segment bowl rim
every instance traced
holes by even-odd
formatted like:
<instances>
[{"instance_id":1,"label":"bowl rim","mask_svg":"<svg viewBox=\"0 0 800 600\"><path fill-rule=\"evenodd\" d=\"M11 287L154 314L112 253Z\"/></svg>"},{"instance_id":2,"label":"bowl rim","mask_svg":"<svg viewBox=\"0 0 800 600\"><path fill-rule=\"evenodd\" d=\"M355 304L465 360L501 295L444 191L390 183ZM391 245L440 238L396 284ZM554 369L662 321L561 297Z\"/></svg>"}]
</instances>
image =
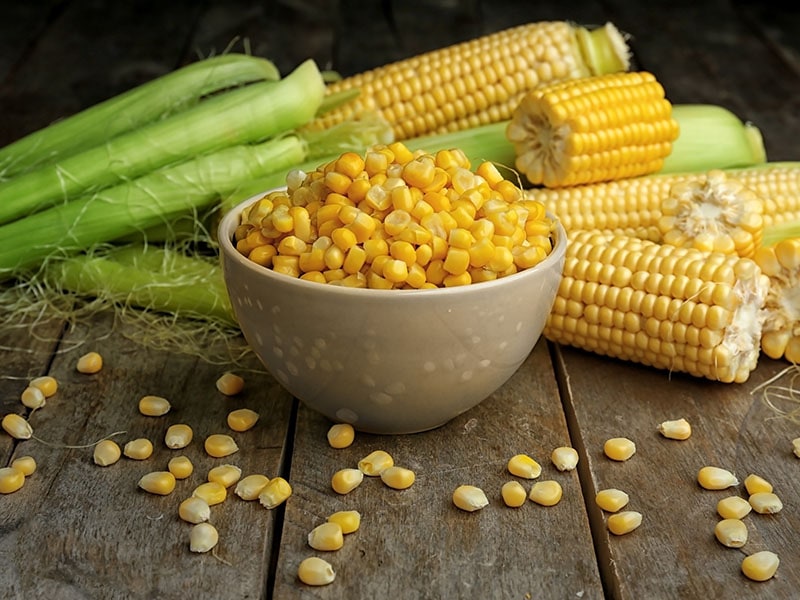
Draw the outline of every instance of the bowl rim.
<instances>
[{"instance_id":1,"label":"bowl rim","mask_svg":"<svg viewBox=\"0 0 800 600\"><path fill-rule=\"evenodd\" d=\"M422 296L429 298L443 296L462 295L471 291L489 291L495 287L508 285L512 281L531 277L538 272L547 270L565 257L568 240L565 228L559 219L549 211L545 214L555 221L555 243L549 255L542 261L536 265L498 279L460 286L419 289L394 289L388 290L369 288L359 288L335 285L328 285L276 273L273 270L254 263L237 251L232 242L233 232L238 224L238 217L246 206L260 199L269 192L286 188L282 187L268 190L255 195L239 203L224 214L217 228L218 243L223 255L257 276L265 277L282 285L295 286L302 290L327 290L323 293L346 296L355 295L363 297L368 296L378 298L385 296L392 298Z\"/></svg>"}]
</instances>

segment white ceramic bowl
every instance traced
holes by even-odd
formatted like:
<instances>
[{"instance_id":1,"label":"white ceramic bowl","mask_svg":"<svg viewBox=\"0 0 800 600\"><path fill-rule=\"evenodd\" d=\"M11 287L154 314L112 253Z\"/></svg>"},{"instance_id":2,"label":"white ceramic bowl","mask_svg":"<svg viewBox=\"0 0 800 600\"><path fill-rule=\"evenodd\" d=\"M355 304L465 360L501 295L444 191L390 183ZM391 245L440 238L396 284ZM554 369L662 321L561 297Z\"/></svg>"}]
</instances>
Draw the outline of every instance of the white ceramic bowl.
<instances>
[{"instance_id":1,"label":"white ceramic bowl","mask_svg":"<svg viewBox=\"0 0 800 600\"><path fill-rule=\"evenodd\" d=\"M297 399L334 421L351 423L358 431L392 434L418 432L438 427L481 402L504 384L524 361L539 338L556 294L564 263L567 236L559 224L552 254L538 266L498 280L453 288L418 290L388 290L356 289L310 282L282 275L250 261L237 252L231 240L243 207L254 200L250 199L229 212L219 224L219 238L224 276L232 304L245 339L272 375Z\"/></svg>"}]
</instances>

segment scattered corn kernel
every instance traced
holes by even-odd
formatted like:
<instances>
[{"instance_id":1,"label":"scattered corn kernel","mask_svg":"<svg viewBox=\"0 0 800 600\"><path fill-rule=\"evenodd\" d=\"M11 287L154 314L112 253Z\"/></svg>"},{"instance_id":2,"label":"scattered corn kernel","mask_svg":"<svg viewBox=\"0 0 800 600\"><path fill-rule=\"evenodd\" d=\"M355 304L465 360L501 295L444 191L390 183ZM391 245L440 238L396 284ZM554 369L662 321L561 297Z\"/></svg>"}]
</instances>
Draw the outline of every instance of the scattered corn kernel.
<instances>
[{"instance_id":1,"label":"scattered corn kernel","mask_svg":"<svg viewBox=\"0 0 800 600\"><path fill-rule=\"evenodd\" d=\"M213 481L199 484L193 491L191 495L203 499L210 507L224 502L227 497L227 488L218 482Z\"/></svg>"},{"instance_id":2,"label":"scattered corn kernel","mask_svg":"<svg viewBox=\"0 0 800 600\"><path fill-rule=\"evenodd\" d=\"M57 392L58 386L57 380L51 376L39 376L30 381L30 386L39 389L43 393L46 398L50 398Z\"/></svg>"},{"instance_id":3,"label":"scattered corn kernel","mask_svg":"<svg viewBox=\"0 0 800 600\"><path fill-rule=\"evenodd\" d=\"M34 409L38 409L46 405L46 398L44 392L39 388L32 386L28 386L23 391L20 397L22 404L28 408Z\"/></svg>"},{"instance_id":4,"label":"scattered corn kernel","mask_svg":"<svg viewBox=\"0 0 800 600\"><path fill-rule=\"evenodd\" d=\"M344 541L342 528L339 523L333 522L325 522L314 528L307 536L309 546L320 551L334 551L340 549L343 545Z\"/></svg>"},{"instance_id":5,"label":"scattered corn kernel","mask_svg":"<svg viewBox=\"0 0 800 600\"><path fill-rule=\"evenodd\" d=\"M377 450L372 452L358 462L358 469L368 476L379 476L383 470L394 465L394 461L391 455L385 451L381 450Z\"/></svg>"},{"instance_id":6,"label":"scattered corn kernel","mask_svg":"<svg viewBox=\"0 0 800 600\"><path fill-rule=\"evenodd\" d=\"M130 441L125 444L123 448L123 454L127 457L136 460L144 460L149 458L153 452L153 444L149 439L143 438L139 438Z\"/></svg>"},{"instance_id":7,"label":"scattered corn kernel","mask_svg":"<svg viewBox=\"0 0 800 600\"><path fill-rule=\"evenodd\" d=\"M15 492L22 488L25 482L25 475L22 470L14 467L2 467L0 470L0 493L7 494Z\"/></svg>"},{"instance_id":8,"label":"scattered corn kernel","mask_svg":"<svg viewBox=\"0 0 800 600\"><path fill-rule=\"evenodd\" d=\"M25 476L27 477L31 475L35 472L37 467L35 459L31 456L22 456L13 460L10 465L12 468L16 468L22 471Z\"/></svg>"},{"instance_id":9,"label":"scattered corn kernel","mask_svg":"<svg viewBox=\"0 0 800 600\"><path fill-rule=\"evenodd\" d=\"M400 490L409 488L415 482L415 474L413 470L394 465L385 469L380 473L380 477L384 484L394 489Z\"/></svg>"},{"instance_id":10,"label":"scattered corn kernel","mask_svg":"<svg viewBox=\"0 0 800 600\"><path fill-rule=\"evenodd\" d=\"M620 510L628 504L629 500L629 495L621 490L613 488L608 488L598 492L595 499L596 503L602 510L614 513Z\"/></svg>"},{"instance_id":11,"label":"scattered corn kernel","mask_svg":"<svg viewBox=\"0 0 800 600\"><path fill-rule=\"evenodd\" d=\"M203 498L195 496L191 496L182 501L179 506L178 511L179 517L183 520L190 523L195 524L208 521L210 517L210 507Z\"/></svg>"},{"instance_id":12,"label":"scattered corn kernel","mask_svg":"<svg viewBox=\"0 0 800 600\"><path fill-rule=\"evenodd\" d=\"M626 461L632 457L636 451L635 443L630 439L623 437L618 437L616 438L611 438L606 441L603 448L605 455L609 458L616 461Z\"/></svg>"},{"instance_id":13,"label":"scattered corn kernel","mask_svg":"<svg viewBox=\"0 0 800 600\"><path fill-rule=\"evenodd\" d=\"M193 438L193 430L188 424L174 424L169 426L165 434L165 443L168 448L173 449L181 449L187 447L191 442Z\"/></svg>"},{"instance_id":14,"label":"scattered corn kernel","mask_svg":"<svg viewBox=\"0 0 800 600\"><path fill-rule=\"evenodd\" d=\"M330 563L319 557L309 557L300 562L298 569L298 578L307 585L318 586L326 585L332 583L335 579L335 573L333 568Z\"/></svg>"},{"instance_id":15,"label":"scattered corn kernel","mask_svg":"<svg viewBox=\"0 0 800 600\"><path fill-rule=\"evenodd\" d=\"M139 479L138 487L152 494L161 495L168 495L174 490L176 483L176 478L170 471L155 471L146 474Z\"/></svg>"},{"instance_id":16,"label":"scattered corn kernel","mask_svg":"<svg viewBox=\"0 0 800 600\"><path fill-rule=\"evenodd\" d=\"M779 566L780 560L777 554L767 550L757 552L748 556L743 559L741 566L742 573L751 580L762 582L768 580L774 576Z\"/></svg>"},{"instance_id":17,"label":"scattered corn kernel","mask_svg":"<svg viewBox=\"0 0 800 600\"><path fill-rule=\"evenodd\" d=\"M716 524L714 531L716 539L724 546L732 548L740 548L747 542L748 536L748 531L744 522L739 519L723 519Z\"/></svg>"},{"instance_id":18,"label":"scattered corn kernel","mask_svg":"<svg viewBox=\"0 0 800 600\"><path fill-rule=\"evenodd\" d=\"M623 535L631 532L636 529L641 525L642 519L641 513L634 511L624 511L610 515L607 519L607 527L610 532L616 535Z\"/></svg>"},{"instance_id":19,"label":"scattered corn kernel","mask_svg":"<svg viewBox=\"0 0 800 600\"><path fill-rule=\"evenodd\" d=\"M717 506L717 513L724 519L741 519L751 512L752 507L747 500L739 496L729 496L718 501Z\"/></svg>"},{"instance_id":20,"label":"scattered corn kernel","mask_svg":"<svg viewBox=\"0 0 800 600\"><path fill-rule=\"evenodd\" d=\"M230 464L224 464L212 468L208 473L207 478L209 482L217 482L228 488L237 483L241 479L242 470L238 466Z\"/></svg>"},{"instance_id":21,"label":"scattered corn kernel","mask_svg":"<svg viewBox=\"0 0 800 600\"><path fill-rule=\"evenodd\" d=\"M224 434L211 434L206 439L204 445L207 454L212 457L219 458L225 457L235 453L239 450L238 446L235 441L231 436Z\"/></svg>"},{"instance_id":22,"label":"scattered corn kernel","mask_svg":"<svg viewBox=\"0 0 800 600\"><path fill-rule=\"evenodd\" d=\"M332 477L331 482L332 489L339 494L346 494L352 491L362 483L364 476L363 470L352 468L339 469Z\"/></svg>"},{"instance_id":23,"label":"scattered corn kernel","mask_svg":"<svg viewBox=\"0 0 800 600\"><path fill-rule=\"evenodd\" d=\"M139 411L142 415L154 417L162 416L170 411L171 405L167 399L159 396L151 395L145 395L139 400L138 407Z\"/></svg>"},{"instance_id":24,"label":"scattered corn kernel","mask_svg":"<svg viewBox=\"0 0 800 600\"><path fill-rule=\"evenodd\" d=\"M338 423L331 426L327 433L327 438L329 445L333 448L341 449L348 447L353 443L355 435L355 431L352 425L348 423Z\"/></svg>"},{"instance_id":25,"label":"scattered corn kernel","mask_svg":"<svg viewBox=\"0 0 800 600\"><path fill-rule=\"evenodd\" d=\"M517 508L522 506L528 498L527 490L516 480L505 482L501 489L501 495L505 504L510 507Z\"/></svg>"},{"instance_id":26,"label":"scattered corn kernel","mask_svg":"<svg viewBox=\"0 0 800 600\"><path fill-rule=\"evenodd\" d=\"M272 509L278 506L289 498L292 493L291 485L282 477L275 477L269 481L259 494L258 498L261 505L268 509Z\"/></svg>"},{"instance_id":27,"label":"scattered corn kernel","mask_svg":"<svg viewBox=\"0 0 800 600\"><path fill-rule=\"evenodd\" d=\"M244 379L240 376L230 372L225 372L216 380L216 388L223 394L227 396L233 396L241 393L244 387Z\"/></svg>"},{"instance_id":28,"label":"scattered corn kernel","mask_svg":"<svg viewBox=\"0 0 800 600\"><path fill-rule=\"evenodd\" d=\"M551 460L555 467L560 471L570 471L575 469L579 460L579 456L576 450L570 447L557 447L551 454Z\"/></svg>"},{"instance_id":29,"label":"scattered corn kernel","mask_svg":"<svg viewBox=\"0 0 800 600\"><path fill-rule=\"evenodd\" d=\"M236 485L234 492L237 496L244 500L249 501L256 500L261 492L269 482L269 478L262 474L251 474L241 479Z\"/></svg>"},{"instance_id":30,"label":"scattered corn kernel","mask_svg":"<svg viewBox=\"0 0 800 600\"><path fill-rule=\"evenodd\" d=\"M76 366L78 372L86 374L94 374L102 370L103 364L103 358L98 352L90 352L79 357Z\"/></svg>"},{"instance_id":31,"label":"scattered corn kernel","mask_svg":"<svg viewBox=\"0 0 800 600\"><path fill-rule=\"evenodd\" d=\"M792 440L792 446L793 452L796 457L800 458L800 437L799 437Z\"/></svg>"},{"instance_id":32,"label":"scattered corn kernel","mask_svg":"<svg viewBox=\"0 0 800 600\"><path fill-rule=\"evenodd\" d=\"M259 418L259 414L251 409L241 408L230 412L227 416L227 423L229 428L237 432L244 432L249 430L254 427Z\"/></svg>"},{"instance_id":33,"label":"scattered corn kernel","mask_svg":"<svg viewBox=\"0 0 800 600\"><path fill-rule=\"evenodd\" d=\"M332 514L328 517L327 521L338 524L341 528L343 534L349 534L358 530L360 526L361 516L359 512L355 510L347 510L343 511L339 511Z\"/></svg>"},{"instance_id":34,"label":"scattered corn kernel","mask_svg":"<svg viewBox=\"0 0 800 600\"><path fill-rule=\"evenodd\" d=\"M761 492L773 492L773 486L767 481L761 477L755 474L750 474L745 478L744 483L745 488L750 495Z\"/></svg>"},{"instance_id":35,"label":"scattered corn kernel","mask_svg":"<svg viewBox=\"0 0 800 600\"><path fill-rule=\"evenodd\" d=\"M541 466L531 457L525 454L518 454L513 456L508 460L507 467L510 474L527 479L534 479L541 474Z\"/></svg>"},{"instance_id":36,"label":"scattered corn kernel","mask_svg":"<svg viewBox=\"0 0 800 600\"><path fill-rule=\"evenodd\" d=\"M218 531L214 526L206 522L201 522L193 526L190 532L190 551L200 553L204 553L209 551L217 545L219 538Z\"/></svg>"},{"instance_id":37,"label":"scattered corn kernel","mask_svg":"<svg viewBox=\"0 0 800 600\"><path fill-rule=\"evenodd\" d=\"M730 471L722 468L711 466L706 466L699 470L697 478L698 483L704 488L708 490L719 490L726 489L733 486L738 485L739 481Z\"/></svg>"},{"instance_id":38,"label":"scattered corn kernel","mask_svg":"<svg viewBox=\"0 0 800 600\"><path fill-rule=\"evenodd\" d=\"M657 426L657 431L667 438L678 440L687 440L692 434L691 426L687 420L683 418L680 419L664 421Z\"/></svg>"},{"instance_id":39,"label":"scattered corn kernel","mask_svg":"<svg viewBox=\"0 0 800 600\"><path fill-rule=\"evenodd\" d=\"M186 479L193 473L194 467L190 459L186 456L176 456L178 457L171 458L168 463L168 470L174 475L176 479Z\"/></svg>"},{"instance_id":40,"label":"scattered corn kernel","mask_svg":"<svg viewBox=\"0 0 800 600\"><path fill-rule=\"evenodd\" d=\"M538 481L533 485L529 493L529 499L543 506L554 506L561 500L563 493L562 486L556 481L552 480Z\"/></svg>"},{"instance_id":41,"label":"scattered corn kernel","mask_svg":"<svg viewBox=\"0 0 800 600\"><path fill-rule=\"evenodd\" d=\"M470 512L476 511L481 509L488 505L489 501L482 489L478 487L470 485L461 485L456 488L453 494L452 499L455 506L462 510Z\"/></svg>"},{"instance_id":42,"label":"scattered corn kernel","mask_svg":"<svg viewBox=\"0 0 800 600\"><path fill-rule=\"evenodd\" d=\"M776 494L771 492L758 492L750 495L748 500L754 511L760 514L774 514L780 512L783 507L782 502Z\"/></svg>"},{"instance_id":43,"label":"scattered corn kernel","mask_svg":"<svg viewBox=\"0 0 800 600\"><path fill-rule=\"evenodd\" d=\"M100 466L108 466L114 464L120 459L122 452L118 444L112 440L108 439L101 441L95 445L93 453L93 459L95 463Z\"/></svg>"},{"instance_id":44,"label":"scattered corn kernel","mask_svg":"<svg viewBox=\"0 0 800 600\"><path fill-rule=\"evenodd\" d=\"M4 416L2 420L2 428L10 435L14 438L20 440L32 438L33 432L31 425L22 416L15 413L9 413Z\"/></svg>"}]
</instances>

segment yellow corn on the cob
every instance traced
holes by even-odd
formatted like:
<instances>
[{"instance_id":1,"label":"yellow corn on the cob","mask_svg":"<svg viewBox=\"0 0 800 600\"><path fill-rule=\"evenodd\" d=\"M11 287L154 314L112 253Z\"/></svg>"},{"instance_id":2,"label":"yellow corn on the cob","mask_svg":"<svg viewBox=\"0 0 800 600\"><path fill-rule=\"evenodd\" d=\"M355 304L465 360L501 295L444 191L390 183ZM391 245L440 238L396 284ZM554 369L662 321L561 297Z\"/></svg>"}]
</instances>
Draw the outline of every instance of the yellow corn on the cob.
<instances>
[{"instance_id":1,"label":"yellow corn on the cob","mask_svg":"<svg viewBox=\"0 0 800 600\"><path fill-rule=\"evenodd\" d=\"M724 382L745 382L755 367L759 356L763 309L770 281L752 259L686 248L677 248L631 237L590 232L577 232L570 236L562 281L544 332L548 340L617 358Z\"/></svg>"},{"instance_id":2,"label":"yellow corn on the cob","mask_svg":"<svg viewBox=\"0 0 800 600\"><path fill-rule=\"evenodd\" d=\"M765 310L766 314L761 342L761 350L769 357L775 359L784 358L793 363L800 363L800 237L780 241L774 246L760 248L756 253L754 259L761 269L770 279L770 289L767 295Z\"/></svg>"},{"instance_id":3,"label":"yellow corn on the cob","mask_svg":"<svg viewBox=\"0 0 800 600\"><path fill-rule=\"evenodd\" d=\"M661 169L679 132L678 122L672 117L672 105L665 97L664 89L652 74L645 72L628 72L601 75L555 83L532 90L525 96L514 111L507 129L507 136L514 146L516 154L515 166L531 184L556 187L615 180L653 173Z\"/></svg>"},{"instance_id":4,"label":"yellow corn on the cob","mask_svg":"<svg viewBox=\"0 0 800 600\"><path fill-rule=\"evenodd\" d=\"M333 109L311 123L309 127L315 129L327 128L368 111L375 111L393 126L397 141L428 134L456 131L509 119L512 111L525 92L545 83L600 73L623 71L629 68L629 50L621 33L610 23L592 31L564 22L537 22L516 27L386 65L330 84L327 91L330 96L358 89L359 96Z\"/></svg>"}]
</instances>

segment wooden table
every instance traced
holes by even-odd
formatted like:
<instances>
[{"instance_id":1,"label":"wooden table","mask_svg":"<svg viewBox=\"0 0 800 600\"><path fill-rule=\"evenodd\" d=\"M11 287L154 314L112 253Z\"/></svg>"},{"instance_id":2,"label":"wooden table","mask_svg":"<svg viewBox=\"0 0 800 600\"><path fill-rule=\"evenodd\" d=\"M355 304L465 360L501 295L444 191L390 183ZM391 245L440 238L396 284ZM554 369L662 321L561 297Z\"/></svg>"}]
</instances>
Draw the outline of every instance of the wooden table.
<instances>
[{"instance_id":1,"label":"wooden table","mask_svg":"<svg viewBox=\"0 0 800 600\"><path fill-rule=\"evenodd\" d=\"M800 435L800 424L776 417L755 389L788 366L765 358L746 384L728 385L658 371L540 342L510 382L477 407L433 432L401 436L358 435L352 447L335 451L325 442L329 421L295 402L250 356L234 366L144 345L106 312L73 326L47 314L33 327L14 328L15 313L5 310L0 341L0 399L3 413L23 411L18 397L30 377L51 373L60 383L59 393L29 419L39 440L19 442L0 435L0 464L30 453L39 465L21 491L0 498L0 595L4 598L281 598L509 599L800 598L800 461L792 455L790 441ZM121 3L55 1L4 5L0 22L0 144L194 59L247 45L253 53L272 58L284 73L308 55L346 74L526 21L565 19L588 24L612 21L630 34L638 65L657 73L673 101L719 103L760 125L772 160L796 160L800 123L800 21L797 12L755 2L576 1L557 5L507 0L359 2L352 0L194 2L187 0L137 2L135 12ZM236 436L242 450L229 459L246 473L283 474L295 490L287 503L274 511L232 497L212 511L221 539L215 556L188 552L188 524L177 519L177 504L219 460L207 458L200 442L209 433L226 431L225 414L234 407L252 407L262 415L255 429ZM746 516L750 539L742 550L724 548L713 537L716 501L733 492L702 491L695 479L698 468L710 464L729 468L741 478L756 472L773 483L785 506L780 514ZM306 543L306 534L335 510L360 510L363 523L339 551L325 555L339 574L331 586L310 589L296 579L297 563L314 552ZM505 508L499 496L508 457L523 451L544 464L544 476L562 483L565 497L556 507ZM168 423L191 423L197 440L187 449L197 471L170 496L156 497L136 489L139 476L164 467L172 452L160 442ZM418 474L409 490L393 491L372 478L346 497L331 491L330 475L381 448ZM125 459L108 469L94 466L88 444L118 430L118 442L142 436L156 441L155 455L144 463ZM593 495L608 486L628 491L631 508L644 514L642 527L628 536L609 535ZM751 583L739 571L744 554L770 548L782 557L777 576L767 583ZM491 504L474 515L456 510L450 502L453 489L464 482L482 486ZM639 448L632 461L617 464L602 456L603 441L614 436L630 436ZM145 393L169 397L174 410L161 420L138 415L135 402ZM655 430L660 421L683 417L693 423L694 435L683 443L662 438ZM558 473L548 461L551 449L570 444L581 453L578 470ZM215 389L216 377L232 367L247 379L242 395L227 399ZM105 368L94 376L75 372L76 358L91 349L105 356Z\"/></svg>"}]
</instances>

